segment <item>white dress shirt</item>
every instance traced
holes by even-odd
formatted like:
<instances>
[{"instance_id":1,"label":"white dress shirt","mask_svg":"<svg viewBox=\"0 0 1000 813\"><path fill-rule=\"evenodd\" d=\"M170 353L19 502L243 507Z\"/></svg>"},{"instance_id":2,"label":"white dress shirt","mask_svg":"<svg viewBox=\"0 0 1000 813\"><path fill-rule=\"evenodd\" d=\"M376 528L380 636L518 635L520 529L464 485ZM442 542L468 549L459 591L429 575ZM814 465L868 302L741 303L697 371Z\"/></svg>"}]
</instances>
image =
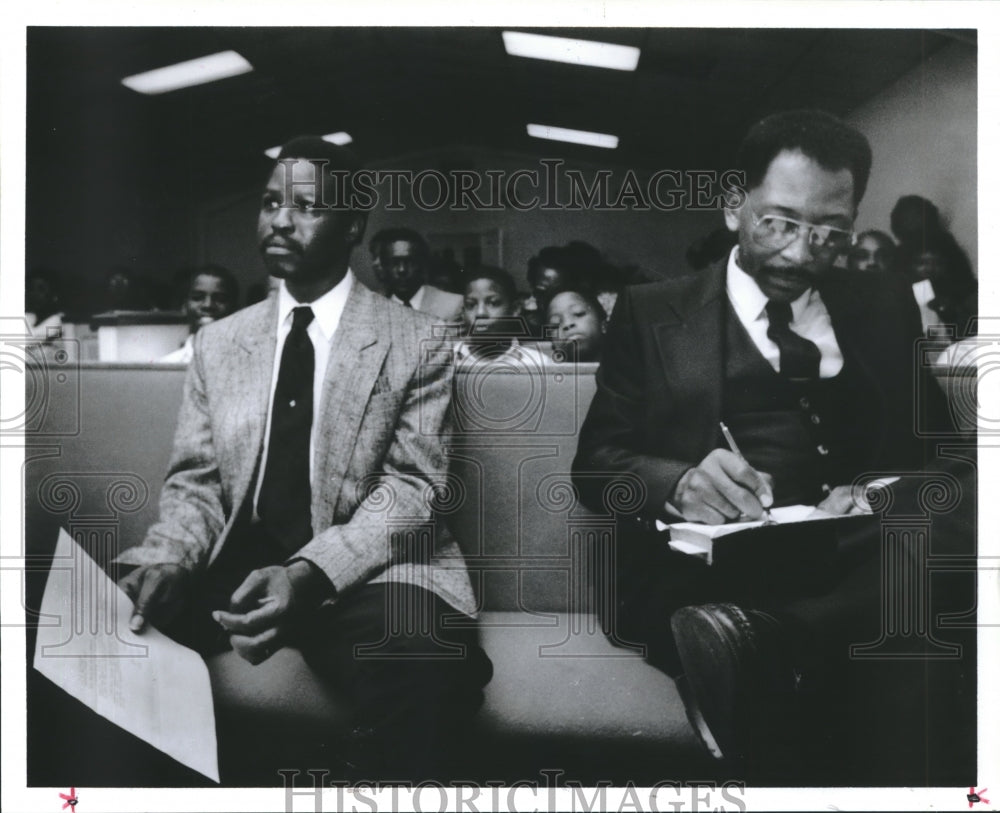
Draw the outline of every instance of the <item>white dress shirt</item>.
<instances>
[{"instance_id":1,"label":"white dress shirt","mask_svg":"<svg viewBox=\"0 0 1000 813\"><path fill-rule=\"evenodd\" d=\"M912 288L919 310L921 318L923 330L926 333L930 327L942 324L941 320L937 312L936 312L927 305L935 298L935 294L932 283L929 279L924 279L912 284Z\"/></svg>"},{"instance_id":2,"label":"white dress shirt","mask_svg":"<svg viewBox=\"0 0 1000 813\"><path fill-rule=\"evenodd\" d=\"M754 279L739 267L736 260L738 247L734 247L730 255L727 268L727 295L739 319L757 348L776 372L780 372L780 349L767 335L769 320L765 309L768 299L758 286ZM821 353L820 378L831 378L837 375L843 367L843 356L837 341L829 314L818 292L811 287L791 303L792 319L790 326L792 331L816 344Z\"/></svg>"},{"instance_id":3,"label":"white dress shirt","mask_svg":"<svg viewBox=\"0 0 1000 813\"><path fill-rule=\"evenodd\" d=\"M422 285L414 294L409 301L409 306L413 309L419 311L425 293L426 285ZM391 300L397 303L405 306L407 303L402 300L393 293Z\"/></svg>"},{"instance_id":4,"label":"white dress shirt","mask_svg":"<svg viewBox=\"0 0 1000 813\"><path fill-rule=\"evenodd\" d=\"M306 331L313 346L315 361L313 383L313 415L310 438L310 477L314 474L315 441L323 388L333 335L338 327L354 278L352 271L348 269L343 279L335 287L311 303L300 303L289 293L283 280L278 291L278 315L276 344L264 437L262 462L258 476L254 497L255 511L267 462L274 396L276 389L283 347L292 325L292 309L307 305L313 309L314 317Z\"/></svg>"},{"instance_id":5,"label":"white dress shirt","mask_svg":"<svg viewBox=\"0 0 1000 813\"><path fill-rule=\"evenodd\" d=\"M189 364L193 357L193 334L189 334L182 346L168 354L154 361L158 363L181 364Z\"/></svg>"},{"instance_id":6,"label":"white dress shirt","mask_svg":"<svg viewBox=\"0 0 1000 813\"><path fill-rule=\"evenodd\" d=\"M512 338L510 346L500 354L495 356L482 357L475 354L472 347L465 341L459 342L455 347L455 356L456 368L466 368L471 366L496 365L502 364L514 368L522 367L530 371L540 370L546 365L547 360L543 353L534 346L522 344L516 338Z\"/></svg>"}]
</instances>

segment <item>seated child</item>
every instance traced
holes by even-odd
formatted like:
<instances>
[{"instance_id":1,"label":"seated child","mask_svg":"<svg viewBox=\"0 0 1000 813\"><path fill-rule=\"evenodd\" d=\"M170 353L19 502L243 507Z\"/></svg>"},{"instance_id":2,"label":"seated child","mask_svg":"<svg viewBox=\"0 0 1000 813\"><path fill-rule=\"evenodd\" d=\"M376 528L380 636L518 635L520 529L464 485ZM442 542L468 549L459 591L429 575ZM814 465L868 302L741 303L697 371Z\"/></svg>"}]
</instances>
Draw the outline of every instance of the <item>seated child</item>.
<instances>
[{"instance_id":1,"label":"seated child","mask_svg":"<svg viewBox=\"0 0 1000 813\"><path fill-rule=\"evenodd\" d=\"M487 266L480 266L468 269L464 293L463 318L463 340L456 346L456 360L459 364L476 363L502 363L526 366L530 369L540 368L544 363L544 357L535 347L524 345L522 341L531 339L530 331L522 316L513 278L504 270Z\"/></svg>"},{"instance_id":2,"label":"seated child","mask_svg":"<svg viewBox=\"0 0 1000 813\"><path fill-rule=\"evenodd\" d=\"M188 318L190 333L181 347L157 360L163 363L188 364L193 356L193 337L200 327L229 315L237 310L238 284L234 276L228 269L211 265L198 268L191 272L186 295L181 309Z\"/></svg>"},{"instance_id":3,"label":"seated child","mask_svg":"<svg viewBox=\"0 0 1000 813\"><path fill-rule=\"evenodd\" d=\"M557 289L553 291L548 301L546 311L546 321L552 333L553 346L552 360L557 363L599 361L607 322L606 312L594 295L582 287Z\"/></svg>"}]
</instances>

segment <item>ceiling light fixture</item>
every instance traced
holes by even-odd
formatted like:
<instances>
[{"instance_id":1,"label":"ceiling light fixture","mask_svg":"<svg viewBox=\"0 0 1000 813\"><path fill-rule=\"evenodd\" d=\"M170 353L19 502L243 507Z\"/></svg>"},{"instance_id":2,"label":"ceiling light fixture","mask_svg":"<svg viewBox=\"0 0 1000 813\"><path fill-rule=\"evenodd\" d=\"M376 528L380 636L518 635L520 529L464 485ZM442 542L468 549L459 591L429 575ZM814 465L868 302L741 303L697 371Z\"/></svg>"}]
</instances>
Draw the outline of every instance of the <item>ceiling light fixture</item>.
<instances>
[{"instance_id":1,"label":"ceiling light fixture","mask_svg":"<svg viewBox=\"0 0 1000 813\"><path fill-rule=\"evenodd\" d=\"M340 146L345 146L353 142L352 136L346 132L339 131L321 136L322 140ZM281 145L270 148L264 151L266 156L272 159L276 159L280 153L281 149Z\"/></svg>"},{"instance_id":2,"label":"ceiling light fixture","mask_svg":"<svg viewBox=\"0 0 1000 813\"><path fill-rule=\"evenodd\" d=\"M515 56L555 61L572 64L630 71L636 70L640 54L639 48L596 41L584 40L505 30L502 34L505 48L508 54Z\"/></svg>"},{"instance_id":3,"label":"ceiling light fixture","mask_svg":"<svg viewBox=\"0 0 1000 813\"><path fill-rule=\"evenodd\" d=\"M254 69L247 60L235 51L229 50L194 59L126 77L121 80L123 85L139 93L147 95L158 95L182 88L203 84L249 72Z\"/></svg>"},{"instance_id":4,"label":"ceiling light fixture","mask_svg":"<svg viewBox=\"0 0 1000 813\"><path fill-rule=\"evenodd\" d=\"M607 134L577 130L538 124L527 124L527 134L533 137L611 149L617 148L619 140L618 136Z\"/></svg>"}]
</instances>

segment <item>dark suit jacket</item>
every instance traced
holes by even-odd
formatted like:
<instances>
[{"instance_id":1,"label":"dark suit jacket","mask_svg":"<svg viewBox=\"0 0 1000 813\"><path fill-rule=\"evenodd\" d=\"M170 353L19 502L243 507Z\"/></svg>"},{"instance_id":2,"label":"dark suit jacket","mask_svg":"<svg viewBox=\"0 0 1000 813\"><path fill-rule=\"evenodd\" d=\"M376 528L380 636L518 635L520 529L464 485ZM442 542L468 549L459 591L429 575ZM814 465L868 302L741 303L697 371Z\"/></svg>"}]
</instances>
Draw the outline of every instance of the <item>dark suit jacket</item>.
<instances>
[{"instance_id":1,"label":"dark suit jacket","mask_svg":"<svg viewBox=\"0 0 1000 813\"><path fill-rule=\"evenodd\" d=\"M637 501L639 515L649 520L659 516L682 474L717 446L723 402L726 302L726 261L700 273L627 289L619 298L607 334L601 365L597 374L597 392L581 430L573 477L584 503L593 510L605 511L606 483L617 474L644 485L644 496ZM849 272L834 269L819 290L828 311L843 355L855 363L866 385L856 396L868 404L867 432L869 456L862 471L922 468L924 448L914 432L915 392L921 392L923 414L944 415L944 400L933 381L915 391L916 342L921 336L921 322L909 287L900 275Z\"/></svg>"}]
</instances>

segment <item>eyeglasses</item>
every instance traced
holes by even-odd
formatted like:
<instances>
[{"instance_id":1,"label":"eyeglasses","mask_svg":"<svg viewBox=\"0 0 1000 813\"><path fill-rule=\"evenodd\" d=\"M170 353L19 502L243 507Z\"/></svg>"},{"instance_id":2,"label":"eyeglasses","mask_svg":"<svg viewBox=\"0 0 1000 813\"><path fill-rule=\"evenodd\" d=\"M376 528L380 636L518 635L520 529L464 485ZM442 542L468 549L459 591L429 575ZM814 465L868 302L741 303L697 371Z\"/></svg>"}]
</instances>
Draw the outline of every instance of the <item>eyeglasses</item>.
<instances>
[{"instance_id":1,"label":"eyeglasses","mask_svg":"<svg viewBox=\"0 0 1000 813\"><path fill-rule=\"evenodd\" d=\"M772 250L782 250L798 239L803 229L808 233L807 242L811 249L825 252L844 251L856 243L856 236L853 230L846 230L827 225L818 225L778 215L771 214L760 216L749 209L753 226L752 239L763 247Z\"/></svg>"}]
</instances>

